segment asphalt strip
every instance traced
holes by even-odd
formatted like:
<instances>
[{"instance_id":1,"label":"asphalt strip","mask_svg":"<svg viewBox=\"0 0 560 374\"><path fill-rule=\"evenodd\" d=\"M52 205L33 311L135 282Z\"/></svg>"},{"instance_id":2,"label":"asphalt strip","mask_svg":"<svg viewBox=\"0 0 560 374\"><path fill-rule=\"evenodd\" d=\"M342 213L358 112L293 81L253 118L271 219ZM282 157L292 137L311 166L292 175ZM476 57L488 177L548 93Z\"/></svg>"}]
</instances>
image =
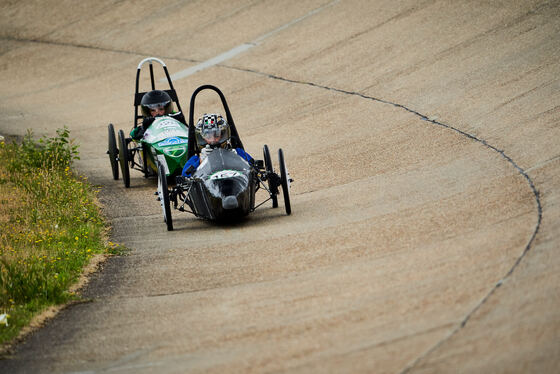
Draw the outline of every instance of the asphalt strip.
<instances>
[{"instance_id":1,"label":"asphalt strip","mask_svg":"<svg viewBox=\"0 0 560 374\"><path fill-rule=\"evenodd\" d=\"M250 42L239 45L233 48L228 51L207 60L201 63L178 72L170 76L173 81L175 81L189 76L210 67L214 66L232 58L258 45L265 40L281 31L310 17L339 2L341 0L335 0L311 11L306 14L287 23L269 32L262 35ZM166 78L160 80L161 82L165 82Z\"/></svg>"}]
</instances>

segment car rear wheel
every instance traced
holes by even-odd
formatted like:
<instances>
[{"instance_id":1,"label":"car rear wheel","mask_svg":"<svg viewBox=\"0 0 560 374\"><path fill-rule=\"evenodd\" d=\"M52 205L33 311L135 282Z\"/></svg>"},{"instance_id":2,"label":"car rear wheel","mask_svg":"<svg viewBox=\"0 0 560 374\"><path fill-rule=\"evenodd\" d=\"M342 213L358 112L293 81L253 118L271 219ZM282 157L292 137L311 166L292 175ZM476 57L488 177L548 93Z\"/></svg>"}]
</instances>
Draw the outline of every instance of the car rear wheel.
<instances>
[{"instance_id":1,"label":"car rear wheel","mask_svg":"<svg viewBox=\"0 0 560 374\"><path fill-rule=\"evenodd\" d=\"M108 128L108 149L107 153L109 156L112 173L114 180L118 180L119 176L118 155L118 149L117 149L115 133L113 125L109 123Z\"/></svg>"},{"instance_id":2,"label":"car rear wheel","mask_svg":"<svg viewBox=\"0 0 560 374\"><path fill-rule=\"evenodd\" d=\"M123 130L119 130L119 158L122 174L124 184L126 188L130 187L129 161L128 147L125 136Z\"/></svg>"},{"instance_id":3,"label":"car rear wheel","mask_svg":"<svg viewBox=\"0 0 560 374\"><path fill-rule=\"evenodd\" d=\"M166 223L168 232L173 230L173 225L170 204L170 200L169 191L167 185L167 178L164 166L158 163L158 198L162 209L164 221Z\"/></svg>"},{"instance_id":4,"label":"car rear wheel","mask_svg":"<svg viewBox=\"0 0 560 374\"><path fill-rule=\"evenodd\" d=\"M289 192L291 180L286 166L284 157L282 149L279 149L278 153L280 170L281 178L281 183L283 195L286 214L289 215L291 214L291 209L290 196Z\"/></svg>"},{"instance_id":5,"label":"car rear wheel","mask_svg":"<svg viewBox=\"0 0 560 374\"><path fill-rule=\"evenodd\" d=\"M270 154L268 146L265 144L263 147L264 161L265 165L265 169L268 175L268 186L270 191L270 195L272 202L273 208L278 208L278 187L275 180L273 179L274 171Z\"/></svg>"},{"instance_id":6,"label":"car rear wheel","mask_svg":"<svg viewBox=\"0 0 560 374\"><path fill-rule=\"evenodd\" d=\"M141 153L142 157L142 170L144 174L144 177L147 178L150 176L150 170L148 167L147 150L147 146L144 144L142 144L142 149Z\"/></svg>"}]
</instances>

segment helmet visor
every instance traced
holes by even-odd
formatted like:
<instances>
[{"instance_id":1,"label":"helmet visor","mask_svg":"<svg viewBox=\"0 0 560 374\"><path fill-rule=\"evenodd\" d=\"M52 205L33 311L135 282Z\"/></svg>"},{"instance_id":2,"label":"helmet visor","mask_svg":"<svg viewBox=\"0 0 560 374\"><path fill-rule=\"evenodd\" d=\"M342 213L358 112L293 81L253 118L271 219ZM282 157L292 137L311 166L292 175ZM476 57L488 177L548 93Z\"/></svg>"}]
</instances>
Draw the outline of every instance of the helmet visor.
<instances>
[{"instance_id":1,"label":"helmet visor","mask_svg":"<svg viewBox=\"0 0 560 374\"><path fill-rule=\"evenodd\" d=\"M142 114L146 117L152 117L166 114L170 114L173 110L171 101L166 101L162 102L149 104L142 104Z\"/></svg>"},{"instance_id":2,"label":"helmet visor","mask_svg":"<svg viewBox=\"0 0 560 374\"><path fill-rule=\"evenodd\" d=\"M207 144L214 145L221 143L224 139L225 131L222 131L218 126L214 125L209 125L211 126L203 126L201 133L202 138L206 141Z\"/></svg>"},{"instance_id":3,"label":"helmet visor","mask_svg":"<svg viewBox=\"0 0 560 374\"><path fill-rule=\"evenodd\" d=\"M148 107L150 109L160 109L165 107L166 105L170 103L170 101L167 101L158 103L150 104L145 104L144 106Z\"/></svg>"}]
</instances>

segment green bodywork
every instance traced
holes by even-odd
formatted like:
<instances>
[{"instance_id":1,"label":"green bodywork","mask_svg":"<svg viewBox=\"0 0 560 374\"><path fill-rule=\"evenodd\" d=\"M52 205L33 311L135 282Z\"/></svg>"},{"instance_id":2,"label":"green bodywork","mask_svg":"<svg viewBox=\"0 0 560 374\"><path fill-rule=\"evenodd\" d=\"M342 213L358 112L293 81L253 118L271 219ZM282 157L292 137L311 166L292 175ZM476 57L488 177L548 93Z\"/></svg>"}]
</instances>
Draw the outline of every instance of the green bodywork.
<instances>
[{"instance_id":1,"label":"green bodywork","mask_svg":"<svg viewBox=\"0 0 560 374\"><path fill-rule=\"evenodd\" d=\"M143 137L139 142L146 151L146 159L142 161L147 165L147 167L157 173L157 165L156 160L164 158L167 166L166 171L167 176L180 175L181 171L187 160L188 128L182 123L173 118L167 116L163 116L155 119L145 132Z\"/></svg>"}]
</instances>

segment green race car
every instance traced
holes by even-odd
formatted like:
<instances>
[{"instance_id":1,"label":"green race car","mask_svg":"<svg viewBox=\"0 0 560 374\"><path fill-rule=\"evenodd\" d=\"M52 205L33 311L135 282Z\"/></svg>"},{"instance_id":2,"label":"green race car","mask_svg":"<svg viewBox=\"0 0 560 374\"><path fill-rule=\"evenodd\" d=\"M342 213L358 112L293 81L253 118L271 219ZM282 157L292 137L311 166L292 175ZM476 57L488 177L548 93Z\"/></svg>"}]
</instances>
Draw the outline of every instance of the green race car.
<instances>
[{"instance_id":1,"label":"green race car","mask_svg":"<svg viewBox=\"0 0 560 374\"><path fill-rule=\"evenodd\" d=\"M156 176L158 171L158 165L161 164L169 180L174 180L174 176L180 175L183 167L187 160L188 130L179 102L165 63L159 59L152 57L142 60L139 64L137 70L134 103L135 110L134 125L127 138L123 130L118 130L118 147L113 124L108 124L108 151L113 177L116 181L119 177L119 164L121 169L124 184L127 189L130 185L130 169L135 169L143 172L145 177ZM169 85L169 90L156 90L152 62L161 64ZM150 77L152 91L139 92L140 71L145 63L149 63ZM178 112L173 111L173 103L177 106Z\"/></svg>"}]
</instances>

